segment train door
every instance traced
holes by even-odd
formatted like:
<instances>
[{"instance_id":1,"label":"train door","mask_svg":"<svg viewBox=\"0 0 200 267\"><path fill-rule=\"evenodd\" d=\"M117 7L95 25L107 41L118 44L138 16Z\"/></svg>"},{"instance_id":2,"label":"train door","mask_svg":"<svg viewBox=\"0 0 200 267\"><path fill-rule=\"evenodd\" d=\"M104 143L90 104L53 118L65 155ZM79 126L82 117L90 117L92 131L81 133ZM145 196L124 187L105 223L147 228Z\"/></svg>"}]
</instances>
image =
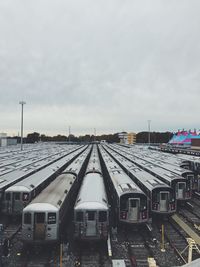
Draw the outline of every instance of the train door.
<instances>
[{"instance_id":1,"label":"train door","mask_svg":"<svg viewBox=\"0 0 200 267\"><path fill-rule=\"evenodd\" d=\"M184 194L186 187L186 183L184 182L178 182L177 185L178 188L177 193L177 199L183 199L184 198Z\"/></svg>"},{"instance_id":2,"label":"train door","mask_svg":"<svg viewBox=\"0 0 200 267\"><path fill-rule=\"evenodd\" d=\"M96 221L96 212L94 211L86 211L86 236L96 236L97 232Z\"/></svg>"},{"instance_id":3,"label":"train door","mask_svg":"<svg viewBox=\"0 0 200 267\"><path fill-rule=\"evenodd\" d=\"M130 220L134 220L134 221L138 220L139 215L140 201L139 199L131 198L129 198L128 201L128 219Z\"/></svg>"},{"instance_id":4,"label":"train door","mask_svg":"<svg viewBox=\"0 0 200 267\"><path fill-rule=\"evenodd\" d=\"M11 192L6 192L5 194L5 198L3 208L4 212L6 212L8 214L12 214L12 209L13 195L12 196Z\"/></svg>"},{"instance_id":5,"label":"train door","mask_svg":"<svg viewBox=\"0 0 200 267\"><path fill-rule=\"evenodd\" d=\"M44 240L45 238L46 225L45 224L45 215L44 211L43 213L41 212L39 212L34 214L34 239L37 240Z\"/></svg>"},{"instance_id":6,"label":"train door","mask_svg":"<svg viewBox=\"0 0 200 267\"><path fill-rule=\"evenodd\" d=\"M20 192L13 192L13 212L15 213L21 211L22 211L21 202L22 204L21 198L20 200L21 194Z\"/></svg>"},{"instance_id":7,"label":"train door","mask_svg":"<svg viewBox=\"0 0 200 267\"><path fill-rule=\"evenodd\" d=\"M160 211L163 212L167 212L168 210L169 193L170 192L160 192Z\"/></svg>"}]
</instances>

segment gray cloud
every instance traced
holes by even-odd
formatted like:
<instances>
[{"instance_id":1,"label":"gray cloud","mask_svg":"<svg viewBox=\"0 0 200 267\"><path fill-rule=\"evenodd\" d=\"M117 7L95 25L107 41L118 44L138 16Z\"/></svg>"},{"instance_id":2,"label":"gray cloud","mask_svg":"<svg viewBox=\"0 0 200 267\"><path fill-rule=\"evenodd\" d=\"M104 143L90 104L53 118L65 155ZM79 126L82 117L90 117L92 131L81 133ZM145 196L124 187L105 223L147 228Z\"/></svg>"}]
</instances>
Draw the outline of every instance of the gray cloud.
<instances>
[{"instance_id":1,"label":"gray cloud","mask_svg":"<svg viewBox=\"0 0 200 267\"><path fill-rule=\"evenodd\" d=\"M196 0L173 0L165 1L155 0L149 1L118 0L102 1L92 0L44 0L40 1L28 0L9 0L0 2L0 109L0 130L12 133L17 133L20 126L20 107L18 103L20 99L26 100L25 113L25 126L26 132L35 130L49 134L60 133L66 133L69 124L75 133L93 132L95 126L98 133L124 130L131 131L140 131L147 129L147 120L152 119L152 128L156 130L175 130L182 127L189 128L198 127L198 110L200 91L200 38L199 31L200 19L199 14L200 2Z\"/></svg>"}]
</instances>

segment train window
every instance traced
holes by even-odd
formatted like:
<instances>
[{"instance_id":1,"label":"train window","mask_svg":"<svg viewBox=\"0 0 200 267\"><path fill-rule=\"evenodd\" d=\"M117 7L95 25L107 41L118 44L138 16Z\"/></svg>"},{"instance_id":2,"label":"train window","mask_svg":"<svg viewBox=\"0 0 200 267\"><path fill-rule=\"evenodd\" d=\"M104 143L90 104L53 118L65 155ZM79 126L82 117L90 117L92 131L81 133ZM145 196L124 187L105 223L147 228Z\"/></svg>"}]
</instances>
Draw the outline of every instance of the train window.
<instances>
[{"instance_id":1,"label":"train window","mask_svg":"<svg viewBox=\"0 0 200 267\"><path fill-rule=\"evenodd\" d=\"M159 192L155 191L152 193L152 202L159 202Z\"/></svg>"},{"instance_id":2,"label":"train window","mask_svg":"<svg viewBox=\"0 0 200 267\"><path fill-rule=\"evenodd\" d=\"M137 205L137 201L133 199L130 199L130 205L132 208L136 208L137 207L136 203Z\"/></svg>"},{"instance_id":3,"label":"train window","mask_svg":"<svg viewBox=\"0 0 200 267\"><path fill-rule=\"evenodd\" d=\"M31 213L25 213L24 216L24 224L31 224Z\"/></svg>"},{"instance_id":4,"label":"train window","mask_svg":"<svg viewBox=\"0 0 200 267\"><path fill-rule=\"evenodd\" d=\"M121 197L120 206L121 211L122 210L126 210L127 208L127 199L122 199Z\"/></svg>"},{"instance_id":5,"label":"train window","mask_svg":"<svg viewBox=\"0 0 200 267\"><path fill-rule=\"evenodd\" d=\"M15 193L14 196L15 196L15 200L20 200L20 193Z\"/></svg>"},{"instance_id":6,"label":"train window","mask_svg":"<svg viewBox=\"0 0 200 267\"><path fill-rule=\"evenodd\" d=\"M87 212L88 216L88 220L91 221L95 220L95 212L93 211L89 211Z\"/></svg>"},{"instance_id":7,"label":"train window","mask_svg":"<svg viewBox=\"0 0 200 267\"><path fill-rule=\"evenodd\" d=\"M28 201L29 199L29 194L27 193L23 193L23 198L22 196L23 201Z\"/></svg>"},{"instance_id":8,"label":"train window","mask_svg":"<svg viewBox=\"0 0 200 267\"><path fill-rule=\"evenodd\" d=\"M168 193L161 193L161 200L167 200L168 196Z\"/></svg>"},{"instance_id":9,"label":"train window","mask_svg":"<svg viewBox=\"0 0 200 267\"><path fill-rule=\"evenodd\" d=\"M35 213L35 219L36 223L44 223L45 221L45 213Z\"/></svg>"},{"instance_id":10,"label":"train window","mask_svg":"<svg viewBox=\"0 0 200 267\"><path fill-rule=\"evenodd\" d=\"M140 200L140 209L142 210L147 208L147 202L145 198L146 197L141 197Z\"/></svg>"},{"instance_id":11,"label":"train window","mask_svg":"<svg viewBox=\"0 0 200 267\"><path fill-rule=\"evenodd\" d=\"M48 224L55 224L56 222L56 213L48 213Z\"/></svg>"},{"instance_id":12,"label":"train window","mask_svg":"<svg viewBox=\"0 0 200 267\"><path fill-rule=\"evenodd\" d=\"M103 222L107 221L107 212L105 211L99 211L99 222Z\"/></svg>"},{"instance_id":13,"label":"train window","mask_svg":"<svg viewBox=\"0 0 200 267\"><path fill-rule=\"evenodd\" d=\"M81 222L83 222L83 212L76 212L76 221Z\"/></svg>"},{"instance_id":14,"label":"train window","mask_svg":"<svg viewBox=\"0 0 200 267\"><path fill-rule=\"evenodd\" d=\"M178 188L181 189L185 189L185 183L178 183Z\"/></svg>"},{"instance_id":15,"label":"train window","mask_svg":"<svg viewBox=\"0 0 200 267\"><path fill-rule=\"evenodd\" d=\"M11 197L11 194L10 193L6 193L5 198L7 201L10 201Z\"/></svg>"}]
</instances>

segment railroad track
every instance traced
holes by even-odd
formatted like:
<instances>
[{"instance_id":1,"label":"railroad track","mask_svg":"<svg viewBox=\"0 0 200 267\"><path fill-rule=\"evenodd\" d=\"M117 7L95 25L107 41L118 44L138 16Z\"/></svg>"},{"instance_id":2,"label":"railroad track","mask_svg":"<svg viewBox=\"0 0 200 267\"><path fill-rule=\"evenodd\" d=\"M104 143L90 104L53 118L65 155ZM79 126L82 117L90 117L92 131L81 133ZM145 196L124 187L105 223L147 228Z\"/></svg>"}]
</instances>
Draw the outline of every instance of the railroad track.
<instances>
[{"instance_id":1,"label":"railroad track","mask_svg":"<svg viewBox=\"0 0 200 267\"><path fill-rule=\"evenodd\" d=\"M77 266L86 267L110 267L110 264L108 260L107 253L106 243L105 242L101 242L97 243L93 242L86 245L85 243L79 244L78 253Z\"/></svg>"},{"instance_id":2,"label":"railroad track","mask_svg":"<svg viewBox=\"0 0 200 267\"><path fill-rule=\"evenodd\" d=\"M168 241L173 248L175 252L178 256L182 262L183 264L187 263L188 255L188 249L185 248L188 246L187 238L190 237L185 233L183 229L170 219L170 220L164 223L165 229L165 236ZM193 253L193 259L197 258L200 256L195 253Z\"/></svg>"},{"instance_id":3,"label":"railroad track","mask_svg":"<svg viewBox=\"0 0 200 267\"><path fill-rule=\"evenodd\" d=\"M179 210L179 214L187 224L189 224L198 235L200 231L200 210L199 212L200 207L198 207L195 203L191 203L191 200L190 202L186 202L186 203L185 207L181 207Z\"/></svg>"},{"instance_id":4,"label":"railroad track","mask_svg":"<svg viewBox=\"0 0 200 267\"><path fill-rule=\"evenodd\" d=\"M193 211L189 210L186 208L182 208L180 209L179 210L179 214L183 216L186 220L194 225L200 225L200 216L196 215L197 214Z\"/></svg>"},{"instance_id":5,"label":"railroad track","mask_svg":"<svg viewBox=\"0 0 200 267\"><path fill-rule=\"evenodd\" d=\"M129 227L124 228L122 232L124 236L123 235L123 240L125 240L125 246L127 250L127 255L129 259L129 264L127 260L127 265L130 264L130 266L144 267L148 267L149 266L148 261L148 257L152 257L153 253L148 244L147 240L149 237L147 233L144 229L144 225L142 228L138 227L140 228L134 230L129 228Z\"/></svg>"},{"instance_id":6,"label":"railroad track","mask_svg":"<svg viewBox=\"0 0 200 267\"><path fill-rule=\"evenodd\" d=\"M56 259L59 257L59 251L57 246L52 246L48 245L46 246L40 246L32 247L34 246L27 247L27 246L22 248L24 249L22 250L20 259L19 259L17 267L19 266L24 267L40 267L47 266L45 267L55 266L59 266L59 260Z\"/></svg>"},{"instance_id":7,"label":"railroad track","mask_svg":"<svg viewBox=\"0 0 200 267\"><path fill-rule=\"evenodd\" d=\"M193 198L189 201L193 204L196 204L200 209L200 196L198 196L194 194L192 197Z\"/></svg>"}]
</instances>

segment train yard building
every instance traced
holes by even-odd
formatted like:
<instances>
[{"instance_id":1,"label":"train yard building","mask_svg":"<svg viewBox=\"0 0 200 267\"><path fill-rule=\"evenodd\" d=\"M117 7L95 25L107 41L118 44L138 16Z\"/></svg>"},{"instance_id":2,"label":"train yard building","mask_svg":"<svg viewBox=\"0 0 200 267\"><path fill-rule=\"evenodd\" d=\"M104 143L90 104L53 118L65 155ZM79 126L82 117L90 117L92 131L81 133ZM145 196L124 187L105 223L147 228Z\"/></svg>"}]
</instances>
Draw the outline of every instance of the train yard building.
<instances>
[{"instance_id":1,"label":"train yard building","mask_svg":"<svg viewBox=\"0 0 200 267\"><path fill-rule=\"evenodd\" d=\"M136 133L132 132L128 133L124 132L122 132L118 134L120 141L121 144L135 144L136 142Z\"/></svg>"}]
</instances>

